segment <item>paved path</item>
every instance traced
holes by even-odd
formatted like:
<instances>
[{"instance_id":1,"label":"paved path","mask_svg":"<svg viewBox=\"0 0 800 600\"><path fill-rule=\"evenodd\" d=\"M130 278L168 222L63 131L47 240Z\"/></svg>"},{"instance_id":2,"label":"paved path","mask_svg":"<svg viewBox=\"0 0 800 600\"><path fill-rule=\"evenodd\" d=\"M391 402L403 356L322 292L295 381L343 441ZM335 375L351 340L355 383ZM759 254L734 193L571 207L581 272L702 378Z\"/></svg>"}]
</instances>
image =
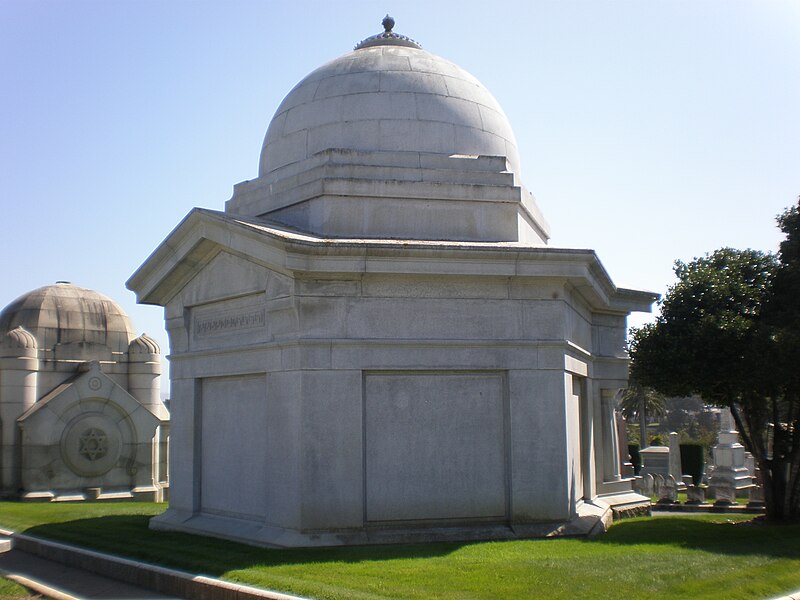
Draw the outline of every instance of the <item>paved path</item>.
<instances>
[{"instance_id":1,"label":"paved path","mask_svg":"<svg viewBox=\"0 0 800 600\"><path fill-rule=\"evenodd\" d=\"M46 597L55 600L92 600L96 599L115 600L153 600L157 599L170 600L178 597L166 595L70 567L17 550L13 549L0 554L0 573Z\"/></svg>"},{"instance_id":2,"label":"paved path","mask_svg":"<svg viewBox=\"0 0 800 600\"><path fill-rule=\"evenodd\" d=\"M0 535L9 536L12 540L0 539L0 574L10 574L10 578L53 600L91 600L96 599L119 600L151 599L238 600L308 600L301 597L220 580L216 578L176 570L23 534L0 530Z\"/></svg>"}]
</instances>

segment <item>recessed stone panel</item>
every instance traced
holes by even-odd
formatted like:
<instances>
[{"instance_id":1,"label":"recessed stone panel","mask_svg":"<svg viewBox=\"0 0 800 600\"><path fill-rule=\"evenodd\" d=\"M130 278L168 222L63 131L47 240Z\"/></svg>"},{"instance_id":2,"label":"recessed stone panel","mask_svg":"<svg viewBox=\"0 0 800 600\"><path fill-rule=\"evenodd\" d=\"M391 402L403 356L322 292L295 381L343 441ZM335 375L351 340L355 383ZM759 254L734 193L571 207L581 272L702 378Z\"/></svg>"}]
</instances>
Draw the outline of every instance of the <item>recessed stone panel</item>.
<instances>
[{"instance_id":1,"label":"recessed stone panel","mask_svg":"<svg viewBox=\"0 0 800 600\"><path fill-rule=\"evenodd\" d=\"M264 514L266 483L264 477L267 459L265 430L266 414L265 375L209 378L203 380L201 406L201 434L200 438L202 457L201 488L201 504L203 512L226 515L263 518Z\"/></svg>"},{"instance_id":2,"label":"recessed stone panel","mask_svg":"<svg viewBox=\"0 0 800 600\"><path fill-rule=\"evenodd\" d=\"M368 522L490 518L503 519L507 514L506 490L505 375L499 372L424 372L373 372L365 375L365 418L366 518Z\"/></svg>"},{"instance_id":3,"label":"recessed stone panel","mask_svg":"<svg viewBox=\"0 0 800 600\"><path fill-rule=\"evenodd\" d=\"M244 297L202 305L191 309L190 329L189 336L191 349L196 350L226 346L237 346L264 340L266 335L267 325L267 311L263 294L255 294Z\"/></svg>"}]
</instances>

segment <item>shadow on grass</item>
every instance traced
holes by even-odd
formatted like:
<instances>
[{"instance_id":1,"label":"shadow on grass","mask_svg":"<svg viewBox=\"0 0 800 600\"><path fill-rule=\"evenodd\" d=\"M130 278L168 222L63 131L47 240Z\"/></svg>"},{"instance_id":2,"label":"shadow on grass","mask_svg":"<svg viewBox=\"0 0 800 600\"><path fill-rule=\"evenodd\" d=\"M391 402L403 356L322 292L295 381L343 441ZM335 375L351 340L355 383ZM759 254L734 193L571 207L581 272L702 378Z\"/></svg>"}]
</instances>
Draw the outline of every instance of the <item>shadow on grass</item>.
<instances>
[{"instance_id":1,"label":"shadow on grass","mask_svg":"<svg viewBox=\"0 0 800 600\"><path fill-rule=\"evenodd\" d=\"M323 548L267 549L191 534L148 530L148 515L121 515L82 519L30 527L25 533L149 563L212 576L221 576L228 572L253 567L268 567L314 563L353 563L399 559L444 557L460 548L482 543L478 542L359 546ZM584 544L621 545L662 544L728 555L761 555L773 558L800 559L800 525L777 526L747 522L737 523L713 522L681 517L624 521L613 526L609 532L592 540L580 540ZM540 540L535 543L554 543L549 540Z\"/></svg>"},{"instance_id":2,"label":"shadow on grass","mask_svg":"<svg viewBox=\"0 0 800 600\"><path fill-rule=\"evenodd\" d=\"M726 522L712 521L704 521L682 517L661 517L656 519L623 521L614 525L606 534L598 537L591 543L623 545L650 544L663 544L721 554L738 555L761 555L773 558L800 559L800 524L777 525L759 521Z\"/></svg>"},{"instance_id":3,"label":"shadow on grass","mask_svg":"<svg viewBox=\"0 0 800 600\"><path fill-rule=\"evenodd\" d=\"M153 531L148 528L149 515L127 515L98 517L34 526L24 530L27 534L158 565L219 577L227 572L258 566L265 567L325 562L357 563L361 562L413 558L432 558L445 556L466 545L458 542L421 544L358 546L319 548L275 549L261 548L215 538L176 532Z\"/></svg>"}]
</instances>

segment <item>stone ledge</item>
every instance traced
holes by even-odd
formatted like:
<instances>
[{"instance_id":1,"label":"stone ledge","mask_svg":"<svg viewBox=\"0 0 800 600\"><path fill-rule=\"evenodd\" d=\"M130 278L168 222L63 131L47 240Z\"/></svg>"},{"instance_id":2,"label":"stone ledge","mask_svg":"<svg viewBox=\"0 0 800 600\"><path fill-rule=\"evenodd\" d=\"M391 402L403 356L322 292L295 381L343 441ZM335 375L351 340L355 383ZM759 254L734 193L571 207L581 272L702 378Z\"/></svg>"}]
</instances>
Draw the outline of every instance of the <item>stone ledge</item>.
<instances>
[{"instance_id":1,"label":"stone ledge","mask_svg":"<svg viewBox=\"0 0 800 600\"><path fill-rule=\"evenodd\" d=\"M414 544L438 542L469 542L532 539L556 537L591 537L605 532L611 524L613 516L611 505L598 499L580 503L573 518L569 520L557 520L546 522L491 522L418 527L411 524L394 526L388 523L355 529L302 531L263 524L259 522L207 514L194 514L184 511L170 509L150 521L150 528L159 531L174 531L214 537L267 548L316 547L327 547L357 545Z\"/></svg>"},{"instance_id":2,"label":"stone ledge","mask_svg":"<svg viewBox=\"0 0 800 600\"><path fill-rule=\"evenodd\" d=\"M347 151L332 148L318 153L304 160L282 167L268 176L242 182L234 186L234 194L226 203L226 210L232 213L255 215L273 211L319 194L320 187L343 179L362 184L403 185L406 190L441 189L442 185L447 189L464 191L475 185L514 194L517 202L520 188L508 166L506 156L468 156L413 152ZM427 184L433 188L408 186L408 184ZM423 195L428 198L430 190Z\"/></svg>"},{"instance_id":3,"label":"stone ledge","mask_svg":"<svg viewBox=\"0 0 800 600\"><path fill-rule=\"evenodd\" d=\"M691 505L685 504L660 504L654 503L651 507L652 511L657 512L697 512L720 513L745 514L760 514L764 513L764 507L753 507L742 505L727 505L703 504L695 504Z\"/></svg>"}]
</instances>

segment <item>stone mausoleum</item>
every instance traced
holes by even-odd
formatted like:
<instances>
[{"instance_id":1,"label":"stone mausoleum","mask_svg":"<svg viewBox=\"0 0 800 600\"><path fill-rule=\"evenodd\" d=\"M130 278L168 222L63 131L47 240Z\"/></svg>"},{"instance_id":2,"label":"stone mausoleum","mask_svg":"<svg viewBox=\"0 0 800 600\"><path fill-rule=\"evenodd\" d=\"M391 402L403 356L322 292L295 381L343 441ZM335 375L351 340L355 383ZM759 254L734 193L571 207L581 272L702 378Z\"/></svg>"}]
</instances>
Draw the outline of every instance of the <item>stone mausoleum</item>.
<instances>
[{"instance_id":1,"label":"stone mausoleum","mask_svg":"<svg viewBox=\"0 0 800 600\"><path fill-rule=\"evenodd\" d=\"M503 538L588 531L606 526L613 512L648 504L622 473L614 398L627 381L626 318L631 311L649 311L654 294L615 287L593 251L548 247L549 226L521 180L515 136L499 104L484 86L466 71L395 32L387 17L384 31L309 74L286 96L269 125L261 153L258 178L237 185L223 212L194 208L127 282L140 302L164 306L171 349L171 508L151 522L151 527L209 534L266 545L306 546L444 539Z\"/></svg>"},{"instance_id":2,"label":"stone mausoleum","mask_svg":"<svg viewBox=\"0 0 800 600\"><path fill-rule=\"evenodd\" d=\"M0 314L0 496L29 500L134 499L163 500L168 489L166 451L170 416L160 397L161 355L157 343L145 334L137 337L128 317L119 305L103 294L63 282L33 290L14 300Z\"/></svg>"}]
</instances>

